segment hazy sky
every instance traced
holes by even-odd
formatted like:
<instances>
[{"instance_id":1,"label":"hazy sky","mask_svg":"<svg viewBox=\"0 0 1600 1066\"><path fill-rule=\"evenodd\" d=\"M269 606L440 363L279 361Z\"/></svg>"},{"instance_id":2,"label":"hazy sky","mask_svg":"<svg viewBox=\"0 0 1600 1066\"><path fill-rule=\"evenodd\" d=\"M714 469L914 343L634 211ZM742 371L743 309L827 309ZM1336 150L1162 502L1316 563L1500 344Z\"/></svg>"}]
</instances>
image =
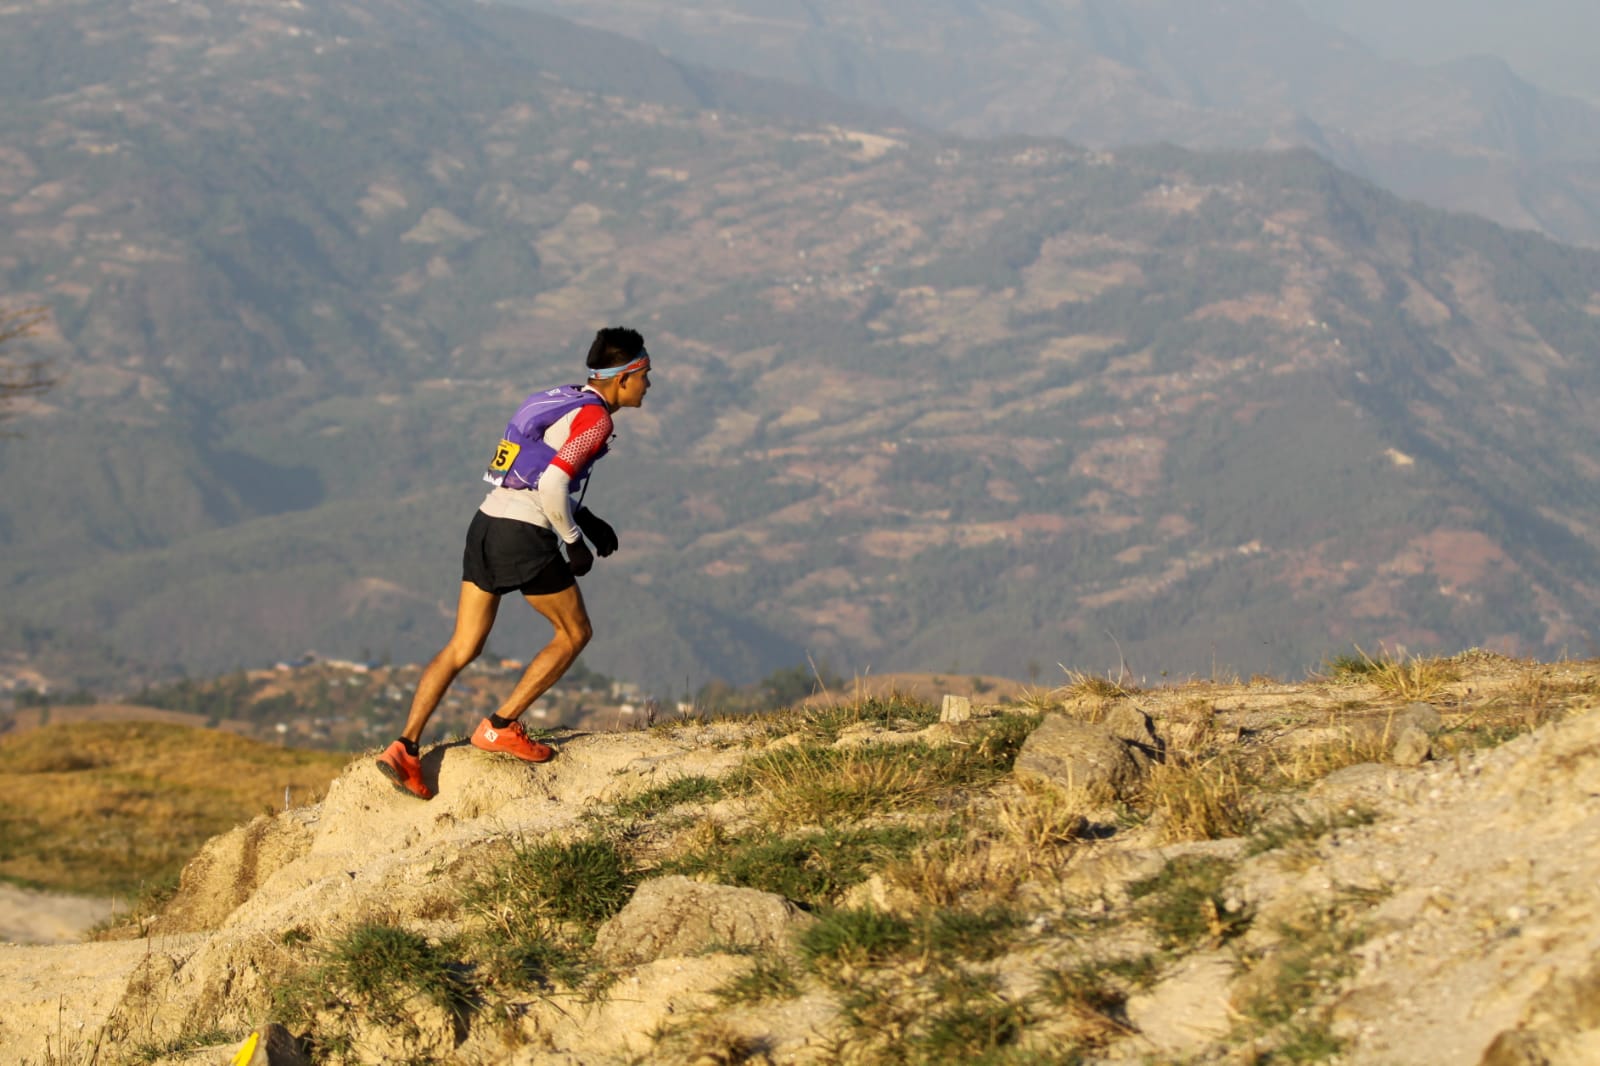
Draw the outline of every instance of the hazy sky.
<instances>
[{"instance_id":1,"label":"hazy sky","mask_svg":"<svg viewBox=\"0 0 1600 1066\"><path fill-rule=\"evenodd\" d=\"M1427 63L1437 62L1475 54L1496 54L1508 62L1525 78L1549 89L1600 99L1600 0L1301 0L1302 6L1318 18L1349 31L1387 55Z\"/></svg>"}]
</instances>

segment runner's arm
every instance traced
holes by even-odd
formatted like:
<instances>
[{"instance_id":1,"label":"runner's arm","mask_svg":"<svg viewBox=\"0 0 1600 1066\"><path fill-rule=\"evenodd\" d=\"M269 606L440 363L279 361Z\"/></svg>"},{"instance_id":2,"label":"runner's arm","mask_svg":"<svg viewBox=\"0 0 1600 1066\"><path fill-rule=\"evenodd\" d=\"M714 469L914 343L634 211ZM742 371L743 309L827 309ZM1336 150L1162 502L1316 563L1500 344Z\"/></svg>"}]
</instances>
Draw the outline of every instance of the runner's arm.
<instances>
[{"instance_id":1,"label":"runner's arm","mask_svg":"<svg viewBox=\"0 0 1600 1066\"><path fill-rule=\"evenodd\" d=\"M564 543L571 544L581 539L581 533L574 519L569 492L572 479L589 466L611 435L612 425L609 413L598 405L581 408L573 420L568 436L539 480L538 488L540 504L555 533Z\"/></svg>"}]
</instances>

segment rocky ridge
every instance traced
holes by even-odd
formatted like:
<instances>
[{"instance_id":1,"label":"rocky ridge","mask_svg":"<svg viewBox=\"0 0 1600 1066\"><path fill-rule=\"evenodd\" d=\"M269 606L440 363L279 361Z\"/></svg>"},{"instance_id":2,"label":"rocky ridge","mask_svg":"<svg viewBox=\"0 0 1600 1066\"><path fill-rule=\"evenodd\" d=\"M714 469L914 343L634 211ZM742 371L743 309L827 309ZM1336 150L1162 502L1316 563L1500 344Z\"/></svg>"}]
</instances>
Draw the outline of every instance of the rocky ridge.
<instances>
[{"instance_id":1,"label":"rocky ridge","mask_svg":"<svg viewBox=\"0 0 1600 1066\"><path fill-rule=\"evenodd\" d=\"M317 1061L494 1063L787 1062L1080 1061L1570 1064L1593 1061L1600 1037L1600 663L1532 664L1471 652L1448 660L1350 664L1306 684L1196 682L1146 691L1091 677L1001 708L876 699L744 720L675 722L647 732L560 736L560 758L533 771L452 742L429 749L424 764L440 795L426 805L394 793L365 758L354 761L320 804L258 819L212 841L190 865L170 906L117 941L0 950L0 1059L36 1064L100 1049L100 1061L212 1062L267 1020L285 1023ZM337 967L363 936L418 953L396 988L365 987ZM540 854L564 847L559 899L538 876ZM523 945L515 967L483 948L485 929ZM601 869L620 858L623 890L572 871ZM415 983L430 959L442 960L440 984Z\"/></svg>"}]
</instances>

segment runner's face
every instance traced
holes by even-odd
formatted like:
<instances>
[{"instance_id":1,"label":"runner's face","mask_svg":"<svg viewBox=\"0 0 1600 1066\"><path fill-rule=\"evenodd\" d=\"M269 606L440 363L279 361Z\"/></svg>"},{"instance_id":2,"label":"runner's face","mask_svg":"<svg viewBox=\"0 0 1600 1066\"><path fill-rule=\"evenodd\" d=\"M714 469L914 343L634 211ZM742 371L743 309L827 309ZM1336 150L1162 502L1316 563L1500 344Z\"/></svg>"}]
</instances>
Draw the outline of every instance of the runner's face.
<instances>
[{"instance_id":1,"label":"runner's face","mask_svg":"<svg viewBox=\"0 0 1600 1066\"><path fill-rule=\"evenodd\" d=\"M618 396L618 405L622 407L640 407L650 387L649 374L649 367L647 366L642 370L630 373L619 379Z\"/></svg>"}]
</instances>

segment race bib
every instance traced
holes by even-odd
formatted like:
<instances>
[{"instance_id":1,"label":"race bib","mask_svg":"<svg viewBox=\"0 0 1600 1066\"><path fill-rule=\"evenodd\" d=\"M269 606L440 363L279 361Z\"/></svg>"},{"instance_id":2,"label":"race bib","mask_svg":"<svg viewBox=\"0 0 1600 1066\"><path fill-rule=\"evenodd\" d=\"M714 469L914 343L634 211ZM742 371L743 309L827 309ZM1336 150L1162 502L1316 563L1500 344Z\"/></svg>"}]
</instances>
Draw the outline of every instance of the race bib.
<instances>
[{"instance_id":1,"label":"race bib","mask_svg":"<svg viewBox=\"0 0 1600 1066\"><path fill-rule=\"evenodd\" d=\"M520 445L505 439L499 441L488 469L488 474L497 482L504 478L511 469L517 457L520 453Z\"/></svg>"}]
</instances>

